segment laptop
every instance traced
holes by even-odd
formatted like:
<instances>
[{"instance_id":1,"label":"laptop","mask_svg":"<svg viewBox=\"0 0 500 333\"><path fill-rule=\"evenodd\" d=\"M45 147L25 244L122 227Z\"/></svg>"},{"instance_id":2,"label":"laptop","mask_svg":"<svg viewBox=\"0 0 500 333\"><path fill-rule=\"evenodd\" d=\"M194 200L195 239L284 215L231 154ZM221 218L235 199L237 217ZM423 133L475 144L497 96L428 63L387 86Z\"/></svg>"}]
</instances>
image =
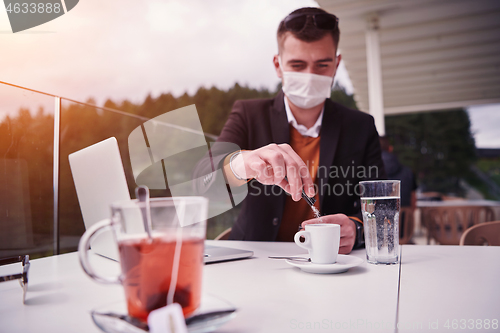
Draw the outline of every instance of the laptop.
<instances>
[{"instance_id":1,"label":"laptop","mask_svg":"<svg viewBox=\"0 0 500 333\"><path fill-rule=\"evenodd\" d=\"M96 223L110 217L110 205L116 201L131 200L119 149L116 138L112 137L73 153L69 155L69 162L85 227L87 229ZM209 245L205 244L205 263L216 262L248 258L254 255L252 251ZM118 261L119 256L115 240L110 230L99 234L92 243L93 252L110 259Z\"/></svg>"}]
</instances>

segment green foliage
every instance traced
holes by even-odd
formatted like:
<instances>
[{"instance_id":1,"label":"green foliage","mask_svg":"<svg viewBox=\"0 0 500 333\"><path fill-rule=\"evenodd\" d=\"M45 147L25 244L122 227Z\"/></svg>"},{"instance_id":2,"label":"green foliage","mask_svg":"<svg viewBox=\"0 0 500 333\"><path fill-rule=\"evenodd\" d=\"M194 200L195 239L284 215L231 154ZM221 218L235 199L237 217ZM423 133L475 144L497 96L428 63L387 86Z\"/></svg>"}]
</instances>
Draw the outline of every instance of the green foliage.
<instances>
[{"instance_id":1,"label":"green foliage","mask_svg":"<svg viewBox=\"0 0 500 333\"><path fill-rule=\"evenodd\" d=\"M385 120L387 136L393 140L395 152L402 163L411 167L425 191L437 191L443 193L454 193L463 196L463 191L459 185L459 180L470 176L470 167L475 161L475 142L470 130L470 121L466 110L457 110L414 114L395 116L387 116Z\"/></svg>"},{"instance_id":2,"label":"green foliage","mask_svg":"<svg viewBox=\"0 0 500 333\"><path fill-rule=\"evenodd\" d=\"M33 116L27 109L21 108L16 116L6 116L0 124L0 182L2 186L2 194L0 194L0 205L3 209L0 213L0 223L5 222L1 232L8 232L10 240L5 244L0 244L0 257L11 255L8 251L2 254L2 250L12 250L12 244L16 244L15 248L27 241L29 246L38 246L51 244L53 225L53 192L52 188L53 180L53 116L46 114L41 107ZM44 253L51 254L50 247L45 247ZM39 235L49 235L46 237L36 237ZM7 239L4 234L2 239ZM12 229L6 229L6 225ZM27 231L31 232L28 236Z\"/></svg>"},{"instance_id":3,"label":"green foliage","mask_svg":"<svg viewBox=\"0 0 500 333\"><path fill-rule=\"evenodd\" d=\"M146 98L142 105L134 105L126 100L119 105L111 101L107 101L105 106L141 116L149 118L153 118L165 113L188 105L195 104L197 109L204 132L215 135L219 135L235 101L241 99L273 98L274 94L267 89L255 89L241 86L237 83L226 91L213 87L209 89L202 87L192 96L185 93L177 98L169 93L165 93L156 98L149 96Z\"/></svg>"},{"instance_id":4,"label":"green foliage","mask_svg":"<svg viewBox=\"0 0 500 333\"><path fill-rule=\"evenodd\" d=\"M353 109L358 110L357 104L356 103L354 99L354 95L349 95L345 90L345 88L337 84L333 88L330 99L349 108Z\"/></svg>"},{"instance_id":5,"label":"green foliage","mask_svg":"<svg viewBox=\"0 0 500 333\"><path fill-rule=\"evenodd\" d=\"M197 93L193 96L191 104L195 104L197 108L203 130L208 133L219 135L228 117L232 107L235 101L241 99L251 99L270 98L274 96L273 93L264 88L258 90L247 87L242 87L237 83L227 91L220 90L214 87L208 90L204 88L198 89Z\"/></svg>"},{"instance_id":6,"label":"green foliage","mask_svg":"<svg viewBox=\"0 0 500 333\"><path fill-rule=\"evenodd\" d=\"M483 158L477 161L477 162L476 166L483 172L487 174L490 178L492 180L498 185L500 186L500 158L498 157L496 158Z\"/></svg>"},{"instance_id":7,"label":"green foliage","mask_svg":"<svg viewBox=\"0 0 500 333\"><path fill-rule=\"evenodd\" d=\"M480 186L474 186L477 188L482 192L486 199L496 200L500 200L500 157L483 157L478 159L475 166L477 168L473 169ZM475 185L468 179L467 182L473 186Z\"/></svg>"}]
</instances>

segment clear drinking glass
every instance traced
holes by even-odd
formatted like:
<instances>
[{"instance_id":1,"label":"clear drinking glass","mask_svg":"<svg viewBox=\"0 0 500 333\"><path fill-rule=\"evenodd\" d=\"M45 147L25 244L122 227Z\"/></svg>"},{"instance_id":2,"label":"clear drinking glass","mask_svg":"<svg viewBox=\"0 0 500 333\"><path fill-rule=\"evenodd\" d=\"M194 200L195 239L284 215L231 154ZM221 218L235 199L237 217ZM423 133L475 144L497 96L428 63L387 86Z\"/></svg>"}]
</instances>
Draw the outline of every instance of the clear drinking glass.
<instances>
[{"instance_id":1,"label":"clear drinking glass","mask_svg":"<svg viewBox=\"0 0 500 333\"><path fill-rule=\"evenodd\" d=\"M366 181L360 182L361 190L361 204L364 226L365 244L367 255L367 262L374 264L395 264L399 262L399 225L400 203L400 180L384 180L382 181Z\"/></svg>"},{"instance_id":2,"label":"clear drinking glass","mask_svg":"<svg viewBox=\"0 0 500 333\"><path fill-rule=\"evenodd\" d=\"M96 281L103 283L118 283L123 285L127 302L129 316L145 322L151 311L172 303L180 303L186 317L199 307L201 300L202 270L204 263L204 243L206 232L206 224L208 200L202 197L177 197L175 198L153 198L148 203L135 200L112 203L111 208L111 218L97 223L87 230L80 240L79 249L80 262L85 272ZM97 274L89 263L88 250L93 238L104 229L111 227L115 235L120 257L121 273L119 277L103 277Z\"/></svg>"}]
</instances>

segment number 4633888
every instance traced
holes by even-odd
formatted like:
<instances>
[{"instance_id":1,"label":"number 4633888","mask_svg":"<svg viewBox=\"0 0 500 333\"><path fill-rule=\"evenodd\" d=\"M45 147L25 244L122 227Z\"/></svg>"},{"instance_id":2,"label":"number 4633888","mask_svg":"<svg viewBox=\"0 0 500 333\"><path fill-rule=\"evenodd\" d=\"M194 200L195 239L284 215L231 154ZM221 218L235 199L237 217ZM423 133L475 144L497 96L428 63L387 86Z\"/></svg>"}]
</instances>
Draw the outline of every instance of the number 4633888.
<instances>
[{"instance_id":1,"label":"number 4633888","mask_svg":"<svg viewBox=\"0 0 500 333\"><path fill-rule=\"evenodd\" d=\"M490 330L488 329L497 330L499 327L499 323L497 318L492 320L488 319L467 319L469 320L463 319L454 319L452 320L448 319L443 326L447 329L454 329L452 330L461 329L477 329L475 330L481 329Z\"/></svg>"},{"instance_id":2,"label":"number 4633888","mask_svg":"<svg viewBox=\"0 0 500 333\"><path fill-rule=\"evenodd\" d=\"M33 14L38 13L42 14L43 13L59 13L63 10L60 3L45 3L39 2L41 3L9 3L5 10L9 13L29 13Z\"/></svg>"}]
</instances>

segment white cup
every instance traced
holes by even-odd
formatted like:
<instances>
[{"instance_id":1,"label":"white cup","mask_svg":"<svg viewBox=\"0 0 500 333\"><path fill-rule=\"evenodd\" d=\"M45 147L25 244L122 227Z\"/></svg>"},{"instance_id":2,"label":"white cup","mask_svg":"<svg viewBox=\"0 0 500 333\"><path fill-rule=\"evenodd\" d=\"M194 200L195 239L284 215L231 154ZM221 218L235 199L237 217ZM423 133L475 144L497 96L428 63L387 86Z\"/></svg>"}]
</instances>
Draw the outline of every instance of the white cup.
<instances>
[{"instance_id":1,"label":"white cup","mask_svg":"<svg viewBox=\"0 0 500 333\"><path fill-rule=\"evenodd\" d=\"M300 231L295 234L294 240L297 245L308 250L312 262L318 264L332 264L336 262L339 249L340 237L340 225L336 224L307 224L305 227L305 231ZM301 236L305 238L304 242L299 241Z\"/></svg>"}]
</instances>

